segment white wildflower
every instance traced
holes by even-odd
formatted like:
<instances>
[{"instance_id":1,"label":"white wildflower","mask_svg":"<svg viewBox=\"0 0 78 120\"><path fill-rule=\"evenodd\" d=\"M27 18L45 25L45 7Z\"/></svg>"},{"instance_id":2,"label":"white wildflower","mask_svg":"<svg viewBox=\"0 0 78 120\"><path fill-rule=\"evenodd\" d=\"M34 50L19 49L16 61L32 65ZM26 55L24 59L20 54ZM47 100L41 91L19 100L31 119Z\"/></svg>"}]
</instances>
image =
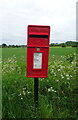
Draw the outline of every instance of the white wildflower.
<instances>
[{"instance_id":1,"label":"white wildflower","mask_svg":"<svg viewBox=\"0 0 78 120\"><path fill-rule=\"evenodd\" d=\"M74 76L70 75L71 78Z\"/></svg>"},{"instance_id":2,"label":"white wildflower","mask_svg":"<svg viewBox=\"0 0 78 120\"><path fill-rule=\"evenodd\" d=\"M23 90L26 90L26 88L23 88Z\"/></svg>"},{"instance_id":3,"label":"white wildflower","mask_svg":"<svg viewBox=\"0 0 78 120\"><path fill-rule=\"evenodd\" d=\"M66 73L66 77L69 77L68 73L67 75Z\"/></svg>"},{"instance_id":4,"label":"white wildflower","mask_svg":"<svg viewBox=\"0 0 78 120\"><path fill-rule=\"evenodd\" d=\"M49 87L52 89L53 89L53 87Z\"/></svg>"},{"instance_id":5,"label":"white wildflower","mask_svg":"<svg viewBox=\"0 0 78 120\"><path fill-rule=\"evenodd\" d=\"M68 80L71 78L67 77L67 81Z\"/></svg>"},{"instance_id":6,"label":"white wildflower","mask_svg":"<svg viewBox=\"0 0 78 120\"><path fill-rule=\"evenodd\" d=\"M31 92L27 90L27 93L30 94Z\"/></svg>"},{"instance_id":7,"label":"white wildflower","mask_svg":"<svg viewBox=\"0 0 78 120\"><path fill-rule=\"evenodd\" d=\"M62 80L64 77L61 73Z\"/></svg>"},{"instance_id":8,"label":"white wildflower","mask_svg":"<svg viewBox=\"0 0 78 120\"><path fill-rule=\"evenodd\" d=\"M26 95L25 91L23 91L23 95Z\"/></svg>"},{"instance_id":9,"label":"white wildflower","mask_svg":"<svg viewBox=\"0 0 78 120\"><path fill-rule=\"evenodd\" d=\"M23 99L21 96L21 101Z\"/></svg>"},{"instance_id":10,"label":"white wildflower","mask_svg":"<svg viewBox=\"0 0 78 120\"><path fill-rule=\"evenodd\" d=\"M54 73L54 76L56 76L56 73Z\"/></svg>"},{"instance_id":11,"label":"white wildflower","mask_svg":"<svg viewBox=\"0 0 78 120\"><path fill-rule=\"evenodd\" d=\"M17 95L20 96L21 96L21 92L20 94Z\"/></svg>"},{"instance_id":12,"label":"white wildflower","mask_svg":"<svg viewBox=\"0 0 78 120\"><path fill-rule=\"evenodd\" d=\"M59 72L61 69L58 69Z\"/></svg>"},{"instance_id":13,"label":"white wildflower","mask_svg":"<svg viewBox=\"0 0 78 120\"><path fill-rule=\"evenodd\" d=\"M54 92L54 89L50 90L53 92Z\"/></svg>"},{"instance_id":14,"label":"white wildflower","mask_svg":"<svg viewBox=\"0 0 78 120\"><path fill-rule=\"evenodd\" d=\"M50 90L52 89L48 88L48 92L52 91Z\"/></svg>"},{"instance_id":15,"label":"white wildflower","mask_svg":"<svg viewBox=\"0 0 78 120\"><path fill-rule=\"evenodd\" d=\"M57 82L59 82L59 80L54 80Z\"/></svg>"}]
</instances>

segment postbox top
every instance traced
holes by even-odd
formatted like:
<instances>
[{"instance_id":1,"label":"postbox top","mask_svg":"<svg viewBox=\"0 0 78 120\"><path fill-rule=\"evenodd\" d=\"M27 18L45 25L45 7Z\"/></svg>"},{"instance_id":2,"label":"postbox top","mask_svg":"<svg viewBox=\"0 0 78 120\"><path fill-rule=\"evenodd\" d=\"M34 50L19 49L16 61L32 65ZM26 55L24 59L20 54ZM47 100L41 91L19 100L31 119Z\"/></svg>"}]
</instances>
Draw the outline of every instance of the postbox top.
<instances>
[{"instance_id":1,"label":"postbox top","mask_svg":"<svg viewBox=\"0 0 78 120\"><path fill-rule=\"evenodd\" d=\"M46 46L45 47L47 46L48 48L49 44L50 30L50 26L38 25L28 25L28 41L27 45L29 46L33 46L31 47L35 46L39 47L44 46L42 47Z\"/></svg>"},{"instance_id":2,"label":"postbox top","mask_svg":"<svg viewBox=\"0 0 78 120\"><path fill-rule=\"evenodd\" d=\"M48 27L50 28L50 26L48 25L28 25L28 27L45 27L43 28Z\"/></svg>"},{"instance_id":3,"label":"postbox top","mask_svg":"<svg viewBox=\"0 0 78 120\"><path fill-rule=\"evenodd\" d=\"M48 34L50 31L50 26L37 25L28 25L29 33L30 34L35 34L33 33L39 34L37 33L44 34L42 33L46 34L44 33Z\"/></svg>"}]
</instances>

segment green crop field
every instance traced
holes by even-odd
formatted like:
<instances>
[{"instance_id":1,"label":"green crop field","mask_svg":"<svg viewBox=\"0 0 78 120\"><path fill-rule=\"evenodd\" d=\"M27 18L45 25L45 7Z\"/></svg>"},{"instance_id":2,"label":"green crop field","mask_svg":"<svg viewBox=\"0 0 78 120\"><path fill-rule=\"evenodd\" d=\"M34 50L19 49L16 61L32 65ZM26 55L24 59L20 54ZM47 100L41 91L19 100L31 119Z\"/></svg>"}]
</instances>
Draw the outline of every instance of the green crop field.
<instances>
[{"instance_id":1,"label":"green crop field","mask_svg":"<svg viewBox=\"0 0 78 120\"><path fill-rule=\"evenodd\" d=\"M26 55L26 48L3 48L2 53L3 60L7 58L12 57L14 55L18 58L16 59L20 59L23 55L24 59ZM76 48L68 47L70 48L63 48L59 47L61 48L57 47L53 48L51 46L50 51L50 57L53 55L59 56L64 55L62 56L71 54L76 53Z\"/></svg>"},{"instance_id":2,"label":"green crop field","mask_svg":"<svg viewBox=\"0 0 78 120\"><path fill-rule=\"evenodd\" d=\"M27 120L30 120L30 118L36 118L34 119L41 118L56 118L56 119L60 118L65 119L63 118L75 119L73 118L77 119L78 117L78 108L77 110L78 104L78 99L77 95L78 91L77 78L77 69L78 67L76 58L77 56L76 52L76 48L71 48L73 47L67 48L52 48L51 46L50 51L49 57L48 72L48 78L39 78L39 90L38 97L39 95L38 105L38 109L36 113L35 114L34 107L34 79L32 78L27 78L26 75L26 48L3 48L2 51L2 61L0 58L0 63L2 62L2 114L2 118L27 118Z\"/></svg>"}]
</instances>

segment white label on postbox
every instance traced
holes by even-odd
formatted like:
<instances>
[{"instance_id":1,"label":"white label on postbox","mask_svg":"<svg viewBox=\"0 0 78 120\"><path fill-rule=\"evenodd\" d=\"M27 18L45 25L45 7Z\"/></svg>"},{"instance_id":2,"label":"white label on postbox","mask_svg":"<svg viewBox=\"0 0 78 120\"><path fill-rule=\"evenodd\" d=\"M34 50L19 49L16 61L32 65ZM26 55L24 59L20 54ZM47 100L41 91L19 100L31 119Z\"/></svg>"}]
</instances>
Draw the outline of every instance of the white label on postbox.
<instances>
[{"instance_id":1,"label":"white label on postbox","mask_svg":"<svg viewBox=\"0 0 78 120\"><path fill-rule=\"evenodd\" d=\"M42 53L34 53L34 61L33 68L36 69L41 69L42 67Z\"/></svg>"}]
</instances>

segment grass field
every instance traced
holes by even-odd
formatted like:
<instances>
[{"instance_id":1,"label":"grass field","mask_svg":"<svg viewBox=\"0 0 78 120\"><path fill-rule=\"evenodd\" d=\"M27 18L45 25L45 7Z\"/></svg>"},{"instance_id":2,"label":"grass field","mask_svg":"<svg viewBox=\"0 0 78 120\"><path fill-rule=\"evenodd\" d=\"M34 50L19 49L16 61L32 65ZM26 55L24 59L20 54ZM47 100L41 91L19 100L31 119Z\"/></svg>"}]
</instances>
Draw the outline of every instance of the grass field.
<instances>
[{"instance_id":1,"label":"grass field","mask_svg":"<svg viewBox=\"0 0 78 120\"><path fill-rule=\"evenodd\" d=\"M34 79L32 78L27 78L25 77L26 71L26 49L24 48L3 48L2 51L2 100L3 98L2 103L3 106L2 111L2 117L5 118L26 118L29 120L30 120L30 118L70 118L78 118L78 108L77 110L78 103L78 99L77 95L78 91L77 81L76 74L77 76L76 68L77 70L76 55L76 48L50 48L49 62L48 69L48 78L39 78L39 101L38 105L39 105L37 113L34 112Z\"/></svg>"},{"instance_id":2,"label":"grass field","mask_svg":"<svg viewBox=\"0 0 78 120\"><path fill-rule=\"evenodd\" d=\"M7 58L12 57L14 54L17 58L18 59L19 59L23 56L25 60L26 52L26 48L3 48L2 53L3 60ZM68 47L70 48L57 48L59 47L53 48L51 46L50 51L50 57L53 55L59 56L64 55L62 56L72 54L76 52L76 48Z\"/></svg>"}]
</instances>

